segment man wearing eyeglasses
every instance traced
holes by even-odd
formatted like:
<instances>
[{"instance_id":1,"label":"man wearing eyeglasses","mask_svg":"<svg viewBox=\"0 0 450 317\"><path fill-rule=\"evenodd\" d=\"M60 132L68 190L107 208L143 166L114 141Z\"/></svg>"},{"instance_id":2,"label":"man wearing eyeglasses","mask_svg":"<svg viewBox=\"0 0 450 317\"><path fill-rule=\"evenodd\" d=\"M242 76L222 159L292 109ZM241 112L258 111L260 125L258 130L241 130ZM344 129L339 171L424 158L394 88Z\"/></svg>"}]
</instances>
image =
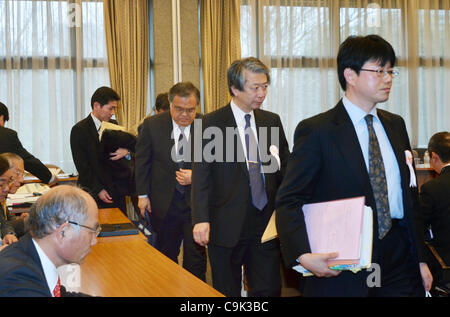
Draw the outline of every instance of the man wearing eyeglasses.
<instances>
[{"instance_id":1,"label":"man wearing eyeglasses","mask_svg":"<svg viewBox=\"0 0 450 317\"><path fill-rule=\"evenodd\" d=\"M191 82L181 82L174 85L169 92L170 110L160 114L146 118L141 126L136 145L136 186L139 197L138 205L143 219L149 213L151 224L157 235L156 248L177 263L181 243L183 240L183 267L199 278L205 281L206 265L206 255L205 248L197 245L193 240L190 202L191 180L191 159L190 155L194 137L194 119L200 116L195 112L200 102L200 92Z\"/></svg>"},{"instance_id":2,"label":"man wearing eyeglasses","mask_svg":"<svg viewBox=\"0 0 450 317\"><path fill-rule=\"evenodd\" d=\"M304 296L424 296L431 286L432 277L424 261L423 244L418 234L413 216L419 207L417 189L411 176L406 155L411 149L404 120L398 115L376 108L376 104L388 101L394 77L399 74L394 69L396 59L395 52L389 43L377 35L348 37L340 46L337 59L339 81L345 94L341 101L331 110L300 122L295 131L293 152L288 163L286 175L277 195L277 227L285 263L294 266L300 264L315 275L305 278ZM355 273L348 271L338 271L328 268L327 261L338 256L336 252L321 254L311 252L302 208L305 204L364 196L365 203L373 209L373 238L372 261L380 266L380 285L369 287L368 279L371 271L365 270Z\"/></svg>"},{"instance_id":3,"label":"man wearing eyeglasses","mask_svg":"<svg viewBox=\"0 0 450 317\"><path fill-rule=\"evenodd\" d=\"M77 187L65 185L61 185L52 189L39 198L31 208L29 221L30 233L21 238L18 242L6 247L0 254L0 296L24 296L29 297L33 296L56 297L74 295L66 292L64 286L61 285L57 270L59 266L72 263L81 264L90 251L92 246L97 243L97 236L100 231L98 220L98 209L95 201L88 193Z\"/></svg>"},{"instance_id":4,"label":"man wearing eyeglasses","mask_svg":"<svg viewBox=\"0 0 450 317\"><path fill-rule=\"evenodd\" d=\"M13 181L13 172L10 168L8 161L4 158L0 156L0 202L5 201L9 191L10 185ZM4 235L3 232L8 233L6 232L14 231L10 224L7 224L7 219L8 219L6 211L2 203L0 206L0 225L2 234L2 238L0 241L0 251L7 245L6 240L2 240Z\"/></svg>"},{"instance_id":5,"label":"man wearing eyeglasses","mask_svg":"<svg viewBox=\"0 0 450 317\"><path fill-rule=\"evenodd\" d=\"M8 245L18 241L18 238L24 234L26 230L26 221L29 215L28 213L22 213L22 215L18 217L7 214L6 201L6 196L0 200L2 210L0 210L4 219L2 222L1 232L3 245ZM10 171L12 172L11 182L9 184L9 189L8 194L15 194L23 182L24 180L24 161L19 155L12 153L1 153L0 158L4 159L8 162Z\"/></svg>"}]
</instances>

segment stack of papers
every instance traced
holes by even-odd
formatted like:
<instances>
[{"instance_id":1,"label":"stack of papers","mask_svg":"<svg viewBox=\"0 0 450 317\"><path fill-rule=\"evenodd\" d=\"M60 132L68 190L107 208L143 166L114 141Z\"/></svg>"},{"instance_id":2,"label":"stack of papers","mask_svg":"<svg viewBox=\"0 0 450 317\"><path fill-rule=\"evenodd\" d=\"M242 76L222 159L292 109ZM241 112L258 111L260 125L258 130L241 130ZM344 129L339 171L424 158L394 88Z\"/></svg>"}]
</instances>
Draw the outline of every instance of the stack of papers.
<instances>
[{"instance_id":1,"label":"stack of papers","mask_svg":"<svg viewBox=\"0 0 450 317\"><path fill-rule=\"evenodd\" d=\"M125 127L115 124L106 121L102 121L102 123L99 132L99 140L101 140L103 132L106 129L113 130L117 130L127 132Z\"/></svg>"},{"instance_id":2,"label":"stack of papers","mask_svg":"<svg viewBox=\"0 0 450 317\"><path fill-rule=\"evenodd\" d=\"M337 270L350 270L355 273L371 265L373 225L373 213L370 207L364 206L365 202L365 197L354 198L304 205L303 210L311 251L311 253L324 253L339 252L338 258L329 261L329 268ZM293 268L305 276L311 276L313 274L300 265L298 265Z\"/></svg>"}]
</instances>

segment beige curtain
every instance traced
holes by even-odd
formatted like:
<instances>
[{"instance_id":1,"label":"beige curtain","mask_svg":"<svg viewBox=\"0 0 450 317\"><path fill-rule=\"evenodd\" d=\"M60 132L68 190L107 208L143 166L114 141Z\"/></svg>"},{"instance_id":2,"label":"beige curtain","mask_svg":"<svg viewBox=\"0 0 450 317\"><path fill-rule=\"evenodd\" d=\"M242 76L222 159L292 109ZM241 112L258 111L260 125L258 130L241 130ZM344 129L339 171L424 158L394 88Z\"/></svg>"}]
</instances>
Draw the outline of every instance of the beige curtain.
<instances>
[{"instance_id":1,"label":"beige curtain","mask_svg":"<svg viewBox=\"0 0 450 317\"><path fill-rule=\"evenodd\" d=\"M242 0L241 13L241 57L259 56L261 60L271 67L272 83L263 107L280 114L289 141L293 140L295 128L299 121L327 110L335 105L343 93L338 84L336 68L336 57L339 46L349 35L357 35L378 34L390 42L396 52L398 59L397 67L401 75L395 78L389 101L378 106L400 115L405 119L413 148L426 146L430 137L438 131L448 130L450 119L450 108L447 103L450 97L450 1L432 0Z\"/></svg>"},{"instance_id":2,"label":"beige curtain","mask_svg":"<svg viewBox=\"0 0 450 317\"><path fill-rule=\"evenodd\" d=\"M204 83L204 96L205 114L226 105L230 99L227 86L227 78L226 73L228 68L234 60L240 59L240 0L231 0L227 1L217 0L201 0L201 35L202 57L202 63Z\"/></svg>"},{"instance_id":3,"label":"beige curtain","mask_svg":"<svg viewBox=\"0 0 450 317\"><path fill-rule=\"evenodd\" d=\"M148 30L149 26L148 15L148 0L142 0L127 1L119 0L103 0L104 5L105 27L107 50L111 87L118 92L121 98L120 106L116 113L119 124L130 130L144 117L146 111L149 55L148 44Z\"/></svg>"}]
</instances>

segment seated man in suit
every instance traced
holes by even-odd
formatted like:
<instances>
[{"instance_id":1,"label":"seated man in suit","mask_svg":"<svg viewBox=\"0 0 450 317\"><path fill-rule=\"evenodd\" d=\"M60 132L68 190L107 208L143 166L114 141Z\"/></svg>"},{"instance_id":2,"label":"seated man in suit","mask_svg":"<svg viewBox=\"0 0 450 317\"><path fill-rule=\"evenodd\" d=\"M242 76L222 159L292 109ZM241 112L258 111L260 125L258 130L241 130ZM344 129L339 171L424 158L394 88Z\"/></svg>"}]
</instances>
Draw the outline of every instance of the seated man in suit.
<instances>
[{"instance_id":1,"label":"seated man in suit","mask_svg":"<svg viewBox=\"0 0 450 317\"><path fill-rule=\"evenodd\" d=\"M450 263L450 132L440 132L433 135L430 140L428 146L428 153L430 153L430 164L439 176L422 185L420 195L421 210L418 216L421 225L422 231L426 230L431 226L433 238L431 243L447 265ZM431 268L435 276L438 281L440 271L434 261L431 261Z\"/></svg>"},{"instance_id":2,"label":"seated man in suit","mask_svg":"<svg viewBox=\"0 0 450 317\"><path fill-rule=\"evenodd\" d=\"M28 217L29 213L22 213L21 217L12 216L5 212L5 220L3 224L1 229L3 245L8 245L18 241L18 238L24 234L26 230L26 221ZM12 181L9 185L9 189L8 194L15 194L22 183L24 179L24 163L21 157L16 154L12 153L1 153L0 157L6 160L9 164L9 168L12 172ZM0 199L4 211L7 211L6 204L6 196L4 199Z\"/></svg>"},{"instance_id":3,"label":"seated man in suit","mask_svg":"<svg viewBox=\"0 0 450 317\"><path fill-rule=\"evenodd\" d=\"M72 263L80 264L89 253L91 248L97 241L97 236L101 229L98 222L98 210L95 202L90 195L81 189L73 186L61 185L52 189L39 198L31 208L29 221L30 233L21 238L17 243L7 247L0 252L0 296L32 296L57 297L69 295L61 285L57 270L59 266Z\"/></svg>"},{"instance_id":4,"label":"seated man in suit","mask_svg":"<svg viewBox=\"0 0 450 317\"><path fill-rule=\"evenodd\" d=\"M51 186L57 183L58 180L42 162L27 151L22 145L18 137L17 132L11 129L5 127L5 123L9 120L9 113L7 108L4 104L0 102L0 153L11 152L19 155L24 161L24 165L25 169L34 175L38 178L43 182Z\"/></svg>"},{"instance_id":5,"label":"seated man in suit","mask_svg":"<svg viewBox=\"0 0 450 317\"><path fill-rule=\"evenodd\" d=\"M168 93L166 92L167 93L162 93L158 94L158 95L155 102L155 106L154 108L155 114L159 114L169 110L170 106L170 103L168 97ZM137 132L139 133L141 130L143 121L152 115L150 114L145 117L145 118L141 120L138 124Z\"/></svg>"},{"instance_id":6,"label":"seated man in suit","mask_svg":"<svg viewBox=\"0 0 450 317\"><path fill-rule=\"evenodd\" d=\"M0 202L5 201L8 194L10 185L13 181L13 173L9 166L8 161L4 158L0 156ZM13 230L9 224L7 224L7 211L2 203L0 206L0 223L1 231L9 232ZM4 243L3 240L0 240L0 250L4 248L7 244ZM3 238L3 233L2 236Z\"/></svg>"},{"instance_id":7,"label":"seated man in suit","mask_svg":"<svg viewBox=\"0 0 450 317\"><path fill-rule=\"evenodd\" d=\"M100 87L94 93L91 98L91 102L92 112L84 119L74 125L71 131L70 140L71 149L74 162L79 175L78 180L78 184L88 191L94 198L100 208L107 208L118 207L122 212L126 214L126 209L125 196L114 190L114 186L105 177L105 163L101 151L99 136L99 131L103 121L110 122L117 124L116 120L111 120L118 105L120 98L118 94L112 89L108 87ZM129 155L129 149L124 148L120 148L110 154L110 160L119 160Z\"/></svg>"},{"instance_id":8,"label":"seated man in suit","mask_svg":"<svg viewBox=\"0 0 450 317\"><path fill-rule=\"evenodd\" d=\"M189 145L194 138L194 120L197 116L196 111L200 101L200 92L191 82L181 82L173 86L169 91L170 111L145 119L136 144L136 186L139 197L138 206L143 218L149 213L152 226L157 234L156 248L176 263L179 254L181 242L183 241L183 268L205 281L206 265L206 249L194 243L192 232L192 225L190 203L191 179L191 160L189 156ZM176 152L176 157L171 156Z\"/></svg>"}]
</instances>

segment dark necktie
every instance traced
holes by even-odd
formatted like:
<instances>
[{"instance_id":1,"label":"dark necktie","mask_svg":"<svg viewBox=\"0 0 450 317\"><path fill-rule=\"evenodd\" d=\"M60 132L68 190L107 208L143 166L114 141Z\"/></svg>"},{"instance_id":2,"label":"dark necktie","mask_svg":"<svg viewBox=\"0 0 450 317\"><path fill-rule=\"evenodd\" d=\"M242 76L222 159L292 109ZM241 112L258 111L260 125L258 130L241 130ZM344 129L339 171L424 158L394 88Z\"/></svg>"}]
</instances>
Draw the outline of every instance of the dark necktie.
<instances>
[{"instance_id":1,"label":"dark necktie","mask_svg":"<svg viewBox=\"0 0 450 317\"><path fill-rule=\"evenodd\" d=\"M264 185L263 177L261 173L261 165L259 157L258 149L258 145L254 134L251 128L250 123L251 115L246 113L245 118L246 123L245 128L245 139L246 145L248 166L252 199L253 204L258 210L262 210L266 205L268 201L267 196Z\"/></svg>"},{"instance_id":2,"label":"dark necktie","mask_svg":"<svg viewBox=\"0 0 450 317\"><path fill-rule=\"evenodd\" d=\"M367 124L369 135L369 176L376 204L378 223L378 235L379 239L383 239L392 226L389 205L387 186L386 178L383 160L377 137L373 127L373 116L368 114L365 118Z\"/></svg>"},{"instance_id":3,"label":"dark necktie","mask_svg":"<svg viewBox=\"0 0 450 317\"><path fill-rule=\"evenodd\" d=\"M184 148L187 144L187 140L185 134L184 136L184 131L185 127L180 127L181 132L179 136L178 142L177 153L177 165L179 169L184 167L184 159L183 155L184 151L183 150ZM184 193L185 189L183 185L179 184L176 180L176 188L180 193Z\"/></svg>"}]
</instances>

